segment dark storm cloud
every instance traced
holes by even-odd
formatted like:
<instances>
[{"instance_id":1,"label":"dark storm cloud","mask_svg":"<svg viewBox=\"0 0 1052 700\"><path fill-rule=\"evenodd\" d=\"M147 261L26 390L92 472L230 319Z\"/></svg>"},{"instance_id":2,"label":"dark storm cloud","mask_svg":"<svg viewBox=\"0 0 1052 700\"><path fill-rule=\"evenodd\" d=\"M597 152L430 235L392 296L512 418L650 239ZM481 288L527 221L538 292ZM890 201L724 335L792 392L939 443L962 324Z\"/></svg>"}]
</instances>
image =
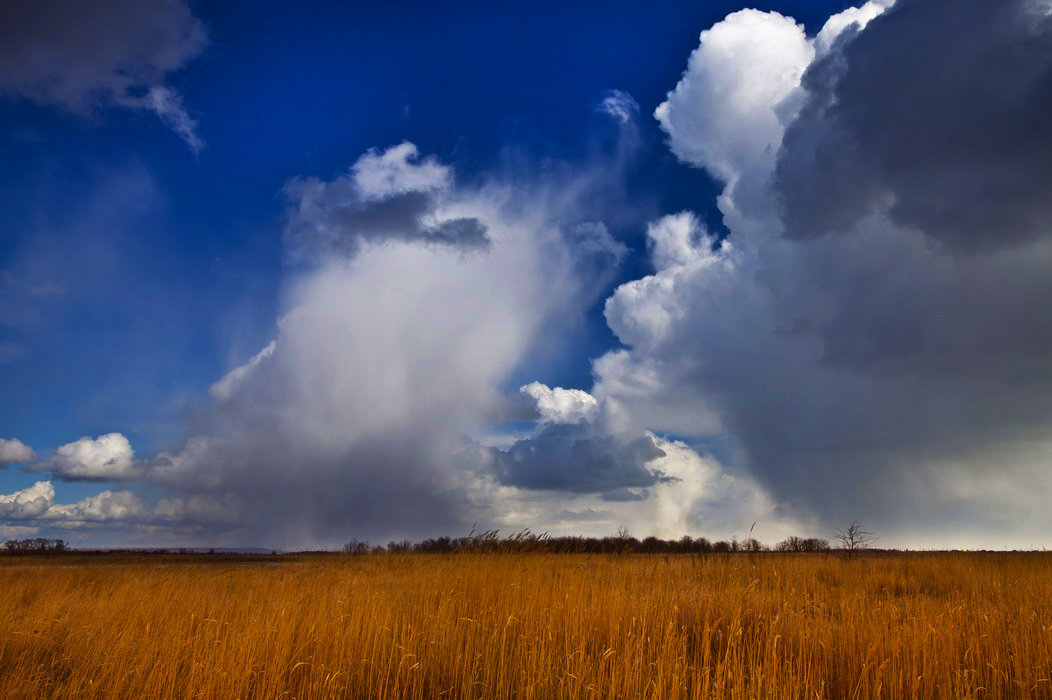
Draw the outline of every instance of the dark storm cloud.
<instances>
[{"instance_id":1,"label":"dark storm cloud","mask_svg":"<svg viewBox=\"0 0 1052 700\"><path fill-rule=\"evenodd\" d=\"M457 247L468 248L484 248L489 246L490 242L486 232L486 227L478 219L470 218L458 218L445 221L424 229L425 233L424 239Z\"/></svg>"},{"instance_id":2,"label":"dark storm cloud","mask_svg":"<svg viewBox=\"0 0 1052 700\"><path fill-rule=\"evenodd\" d=\"M266 542L326 541L336 542L353 537L377 542L441 532L464 532L472 525L461 514L464 495L443 487L434 476L430 436L392 434L364 439L336 452L301 443L290 427L259 411L260 422L247 428L243 418L248 411L243 404L235 408L241 415L213 416L218 428L229 424L232 432L207 438L196 456L193 447L177 455L163 455L153 462L153 478L179 491L223 494L234 485L240 507L238 529ZM221 467L212 484L198 470ZM192 461L188 475L179 471Z\"/></svg>"},{"instance_id":3,"label":"dark storm cloud","mask_svg":"<svg viewBox=\"0 0 1052 700\"><path fill-rule=\"evenodd\" d=\"M184 3L177 0L94 0L88 3L71 0L10 0L0 3L0 92L63 108L85 116L98 107L119 106L152 111L197 151L203 144L195 131L196 124L184 110L180 94L163 84L168 73L180 69L203 50L207 39L203 24L192 15Z\"/></svg>"},{"instance_id":4,"label":"dark storm cloud","mask_svg":"<svg viewBox=\"0 0 1052 700\"><path fill-rule=\"evenodd\" d=\"M1052 294L1052 176L1047 108L1052 97L1051 7L1038 2L926 2L905 0L884 15L871 3L865 28L837 19L823 35L833 43L810 42L814 55L789 66L804 73L803 87L783 64L764 64L791 54L769 48L808 41L803 28L776 15L740 12L704 34L680 84L660 110L674 152L694 156L690 162L725 174L728 186L719 203L730 232L726 248L687 246L682 256L654 255L655 275L623 286L607 303L606 318L627 349L597 361L597 395L609 395L628 406L641 387L652 387L668 414L638 417L653 430L705 436L699 415L717 414L719 433L779 505L825 526L859 517L904 541L1019 542L1047 531L1052 445L1052 361L1052 316L1046 311ZM648 233L654 244L668 244L670 227L656 225ZM770 116L756 126L747 117Z\"/></svg>"},{"instance_id":5,"label":"dark storm cloud","mask_svg":"<svg viewBox=\"0 0 1052 700\"><path fill-rule=\"evenodd\" d=\"M324 208L324 214L313 217L304 217L298 212L290 216L287 234L293 244L321 249L347 257L353 257L363 243L391 241L421 241L468 249L488 247L490 242L486 234L486 227L475 218L458 218L431 224L424 223L424 218L435 210L436 202L433 192L412 192L395 194L386 199L362 201L355 199L353 194L331 190L335 182L316 190L317 183L305 184L297 182L286 188L286 192L300 203L311 188L315 195L330 198L318 208Z\"/></svg>"},{"instance_id":6,"label":"dark storm cloud","mask_svg":"<svg viewBox=\"0 0 1052 700\"><path fill-rule=\"evenodd\" d=\"M774 181L784 207L788 236L802 238L849 231L859 219L882 209L899 225L917 229L952 251L987 250L1031 240L1052 232L1052 129L1047 115L1052 114L1052 17L1031 1L956 0L952 2L902 0L855 37L850 29L830 52L811 66L803 79L809 101L796 122L787 130Z\"/></svg>"},{"instance_id":7,"label":"dark storm cloud","mask_svg":"<svg viewBox=\"0 0 1052 700\"><path fill-rule=\"evenodd\" d=\"M837 369L951 382L995 381L1007 387L1052 379L1044 350L1052 345L1052 325L1044 320L1052 285L1041 243L1052 236L1052 74L1052 16L1030 0L937 2L902 0L856 35L849 31L804 74L807 101L796 121L787 129L772 185L783 205L787 235L803 241L825 233L846 237L859 227L880 227L877 216L934 241L934 251L919 250L900 233L885 233L886 250L867 252L856 241L813 248L808 265L814 269L806 280L783 278L805 292L797 320L822 338L824 364ZM1040 247L1018 257L1009 249L1035 241ZM822 267L853 270L850 278L819 272ZM936 415L957 415L965 412L952 401ZM826 303L835 285L839 303L832 307Z\"/></svg>"},{"instance_id":8,"label":"dark storm cloud","mask_svg":"<svg viewBox=\"0 0 1052 700\"><path fill-rule=\"evenodd\" d=\"M666 478L662 473L647 468L646 462L666 455L649 436L626 442L611 436L594 434L589 426L573 424L546 425L535 437L519 441L505 452L494 451L499 479L505 484L533 490L549 490L583 493L622 492L628 488L653 486Z\"/></svg>"}]
</instances>

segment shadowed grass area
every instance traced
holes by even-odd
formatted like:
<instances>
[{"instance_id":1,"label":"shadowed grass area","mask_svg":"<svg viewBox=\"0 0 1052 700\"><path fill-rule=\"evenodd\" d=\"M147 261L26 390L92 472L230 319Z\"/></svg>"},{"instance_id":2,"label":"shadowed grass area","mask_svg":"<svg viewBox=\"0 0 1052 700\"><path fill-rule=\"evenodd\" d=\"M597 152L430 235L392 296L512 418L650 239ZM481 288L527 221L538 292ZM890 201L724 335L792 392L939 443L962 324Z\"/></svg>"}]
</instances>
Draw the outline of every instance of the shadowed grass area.
<instances>
[{"instance_id":1,"label":"shadowed grass area","mask_svg":"<svg viewBox=\"0 0 1052 700\"><path fill-rule=\"evenodd\" d=\"M693 556L503 554L234 557L180 556L13 557L0 559L0 696L165 697L644 697L838 698L857 697L1052 697L1052 554L867 554L851 559L823 555L767 553Z\"/></svg>"}]
</instances>

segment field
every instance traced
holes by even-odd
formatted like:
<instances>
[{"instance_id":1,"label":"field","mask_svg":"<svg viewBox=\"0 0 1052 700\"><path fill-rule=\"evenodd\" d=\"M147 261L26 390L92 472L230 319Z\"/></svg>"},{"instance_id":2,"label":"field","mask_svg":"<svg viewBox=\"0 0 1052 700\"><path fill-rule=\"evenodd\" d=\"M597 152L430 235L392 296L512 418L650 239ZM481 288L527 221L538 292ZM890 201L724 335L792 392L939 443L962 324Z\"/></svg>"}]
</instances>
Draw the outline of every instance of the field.
<instances>
[{"instance_id":1,"label":"field","mask_svg":"<svg viewBox=\"0 0 1052 700\"><path fill-rule=\"evenodd\" d=\"M866 554L850 560L833 555L763 553L695 556L506 554L389 554L256 557L194 556L0 557L0 697L323 697L500 698L613 697L842 698L897 697L941 698L1052 697L1052 554Z\"/></svg>"}]
</instances>

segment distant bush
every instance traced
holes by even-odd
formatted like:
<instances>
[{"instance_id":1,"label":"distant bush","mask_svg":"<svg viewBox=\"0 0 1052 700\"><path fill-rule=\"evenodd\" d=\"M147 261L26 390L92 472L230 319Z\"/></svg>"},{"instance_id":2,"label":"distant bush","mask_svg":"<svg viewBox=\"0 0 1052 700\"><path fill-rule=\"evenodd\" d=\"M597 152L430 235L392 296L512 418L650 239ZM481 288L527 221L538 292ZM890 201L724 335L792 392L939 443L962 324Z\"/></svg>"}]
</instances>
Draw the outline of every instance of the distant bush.
<instances>
[{"instance_id":1,"label":"distant bush","mask_svg":"<svg viewBox=\"0 0 1052 700\"><path fill-rule=\"evenodd\" d=\"M350 541L343 546L342 551L348 554L365 554L371 551L370 545L366 542L354 539Z\"/></svg>"},{"instance_id":2,"label":"distant bush","mask_svg":"<svg viewBox=\"0 0 1052 700\"><path fill-rule=\"evenodd\" d=\"M775 545L775 551L784 552L828 552L831 548L828 540L817 538L804 538L795 536L791 536Z\"/></svg>"}]
</instances>

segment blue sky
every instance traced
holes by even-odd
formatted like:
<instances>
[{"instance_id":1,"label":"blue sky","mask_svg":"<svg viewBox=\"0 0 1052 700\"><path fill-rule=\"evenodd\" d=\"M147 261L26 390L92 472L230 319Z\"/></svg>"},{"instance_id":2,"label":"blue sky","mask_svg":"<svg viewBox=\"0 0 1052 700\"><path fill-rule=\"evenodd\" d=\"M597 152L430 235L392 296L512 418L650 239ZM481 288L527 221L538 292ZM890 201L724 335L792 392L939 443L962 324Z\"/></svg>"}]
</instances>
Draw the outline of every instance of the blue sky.
<instances>
[{"instance_id":1,"label":"blue sky","mask_svg":"<svg viewBox=\"0 0 1052 700\"><path fill-rule=\"evenodd\" d=\"M76 439L120 432L134 448L137 473L150 473L157 454L184 455L189 440L240 424L215 407L212 384L278 338L277 357L296 344L278 320L310 301L332 259L304 259L289 242L289 181L311 177L334 188L362 155L410 142L417 148L398 168L440 163L456 182L428 185L430 215L501 186L523 211L558 210L548 218L569 239L583 222L599 222L624 252L608 271L566 273L579 290L523 327L529 341L482 383L503 397L474 428L457 424L496 466L495 484L527 493L547 472L525 474L502 452L514 440L559 464L565 432L542 406L522 408L518 387L531 383L594 393L603 417L625 404L666 405L681 418L664 418L660 408L630 408L627 434L609 427L569 439L602 450L571 452L617 475L637 440L652 441L668 460L680 446L757 486L758 496L726 496L768 502L769 520L817 530L844 514L796 493L782 476L799 467L765 467L770 434L755 442L769 411L756 409L754 380L805 405L817 400L791 368L796 347L749 365L733 339L707 352L706 339L732 333L738 303L745 319L753 313L741 293L695 307L728 309L728 321L682 329L674 353L668 335L639 336L639 309L624 309L614 290L654 273L660 217L691 211L695 243L704 232L712 246L725 237L748 254L751 234L716 197L729 195L727 166L747 185L753 171L708 144L737 137L721 130L715 98L686 106L699 34L741 8L740 2L462 4L300 3L176 3L175 19L143 20L143 35L174 26L170 54L134 54L143 74L124 67L75 93L31 84L15 48L0 60L0 204L6 213L0 237L0 436L30 444L43 464L33 474L16 465L0 471L0 494L26 490L50 469L59 503L126 488L146 502L189 497L194 490L159 479L62 478L52 452ZM876 366L857 345L892 322L879 312L862 319L857 342L845 315L814 300L846 296L830 281L773 326L791 333L843 325L835 340L823 335L825 367L844 361L863 374ZM819 46L810 74L817 80L823 52L843 51L850 76L865 74L865 61L901 16L926 18L906 2L850 43L850 28L836 49ZM56 1L49 20L16 9L8 27L21 25L28 49L60 43L103 62L65 26L67 4ZM795 181L830 187L795 161L782 157L770 178L790 213L808 221L826 212L792 188ZM751 5L796 19L811 43L827 21L852 3L787 1ZM617 481L583 479L565 492L654 499L654 468ZM666 389L660 400L626 399L627 377L610 378L596 362L619 358L635 362L634 382L656 377ZM765 289L782 274L796 293L805 272L763 260ZM616 89L637 107L627 124L601 108ZM805 141L804 121L816 117L804 106L781 147L784 154ZM924 369L946 401L973 391ZM749 32L762 52L765 31L789 32L767 13ZM287 541L328 541L336 533L295 521L300 533ZM940 437L895 462L933 454L955 461ZM461 509L445 499L433 527L456 526ZM689 530L714 526L727 504L710 504L711 515L691 517ZM222 537L281 538L254 525ZM572 205L537 193L581 187ZM872 518L894 523L899 511L885 503L872 508ZM696 355L708 363L672 370L669 358ZM707 372L719 363L741 380L733 386ZM1003 303L1024 307L1038 292L1025 289ZM359 280L372 252L346 262ZM988 347L993 364L1012 365L1017 359ZM497 522L516 523L506 507L490 506ZM762 62L729 48L733 66ZM1030 426L1025 449L1042 442L1041 426ZM762 219L741 186L736 202ZM662 123L652 115L668 99L672 116ZM96 541L116 542L132 535L113 529ZM687 124L687 107L715 113ZM882 358L907 351L872 343ZM339 468L355 472L358 457L343 456ZM173 101L146 104L154 89ZM800 50L788 33L782 56ZM819 95L820 88L804 79L803 95ZM851 78L837 84L848 104ZM47 69L60 76L73 68L57 63ZM873 412L884 412L883 396L873 396ZM141 29L125 16L124 35ZM983 480L970 471L968 494ZM818 429L798 425L803 441ZM815 454L817 442L789 461ZM998 389L1013 406L1019 393ZM205 527L192 537L220 537ZM817 326L808 313L830 315ZM668 96L680 88L685 106ZM868 490L863 478L851 499ZM679 389L701 387L687 399ZM959 428L982 417L963 416Z\"/></svg>"}]
</instances>

